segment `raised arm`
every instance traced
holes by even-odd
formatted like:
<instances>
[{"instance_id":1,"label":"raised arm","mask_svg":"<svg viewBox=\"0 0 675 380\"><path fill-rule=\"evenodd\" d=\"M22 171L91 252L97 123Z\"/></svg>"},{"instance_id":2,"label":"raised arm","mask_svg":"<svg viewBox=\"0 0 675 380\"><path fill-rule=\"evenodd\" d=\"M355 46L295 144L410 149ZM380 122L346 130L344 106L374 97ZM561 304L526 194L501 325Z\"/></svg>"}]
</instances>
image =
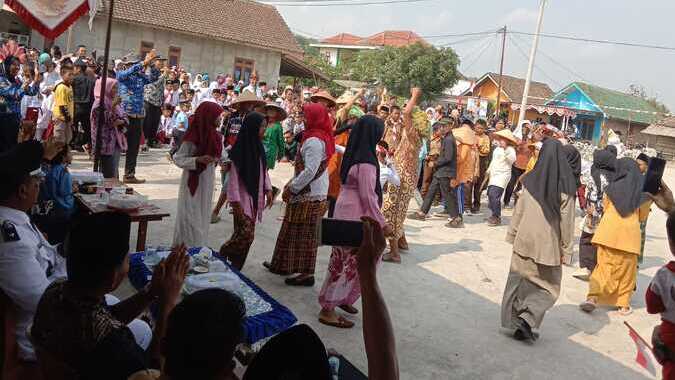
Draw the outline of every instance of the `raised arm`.
<instances>
[{"instance_id":1,"label":"raised arm","mask_svg":"<svg viewBox=\"0 0 675 380\"><path fill-rule=\"evenodd\" d=\"M404 126L405 129L411 128L413 124L412 119L412 114L420 99L422 94L422 90L417 87L411 89L411 97L407 103L403 112L403 116Z\"/></svg>"}]
</instances>

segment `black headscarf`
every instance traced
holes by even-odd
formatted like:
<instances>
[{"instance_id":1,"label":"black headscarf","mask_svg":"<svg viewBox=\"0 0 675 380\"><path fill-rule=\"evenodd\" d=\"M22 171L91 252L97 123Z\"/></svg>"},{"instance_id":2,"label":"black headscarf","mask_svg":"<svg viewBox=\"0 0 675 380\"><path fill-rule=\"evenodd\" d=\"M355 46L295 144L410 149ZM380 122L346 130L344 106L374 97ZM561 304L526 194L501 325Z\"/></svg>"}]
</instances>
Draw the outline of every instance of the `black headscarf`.
<instances>
[{"instance_id":1,"label":"black headscarf","mask_svg":"<svg viewBox=\"0 0 675 380\"><path fill-rule=\"evenodd\" d=\"M639 208L642 194L642 189L643 179L636 162L627 156L618 160L614 179L607 187L605 192L621 216L625 217L629 215Z\"/></svg>"},{"instance_id":2,"label":"black headscarf","mask_svg":"<svg viewBox=\"0 0 675 380\"><path fill-rule=\"evenodd\" d=\"M572 170L575 180L578 189L581 185L581 178L580 180L581 172L581 156L578 150L572 145L568 144L563 146L563 151Z\"/></svg>"},{"instance_id":3,"label":"black headscarf","mask_svg":"<svg viewBox=\"0 0 675 380\"><path fill-rule=\"evenodd\" d=\"M618 150L617 150L616 146L612 145L609 145L605 147L605 150L609 151L612 155L616 158L618 154Z\"/></svg>"},{"instance_id":4,"label":"black headscarf","mask_svg":"<svg viewBox=\"0 0 675 380\"><path fill-rule=\"evenodd\" d=\"M612 182L613 180L616 168L616 156L608 149L603 149L601 150L596 150L593 154L593 163L591 167L591 175L595 183L598 194L601 198L602 185L601 178L601 174L604 175L608 182Z\"/></svg>"},{"instance_id":5,"label":"black headscarf","mask_svg":"<svg viewBox=\"0 0 675 380\"><path fill-rule=\"evenodd\" d=\"M376 153L376 146L383 136L384 130L384 124L381 119L372 115L365 115L358 119L358 121L353 125L342 161L340 170L341 182L346 183L349 171L352 166L362 163L368 163L374 165L377 171L375 191L378 196L378 200L381 205L382 201L382 191L379 178L380 176L379 162Z\"/></svg>"},{"instance_id":6,"label":"black headscarf","mask_svg":"<svg viewBox=\"0 0 675 380\"><path fill-rule=\"evenodd\" d=\"M560 142L553 139L545 139L535 166L523 179L523 185L538 203L541 206L546 219L550 223L556 222L560 220L560 207L561 203L560 194L566 194L572 197L576 192L576 181L572 170L567 161L566 155Z\"/></svg>"},{"instance_id":7,"label":"black headscarf","mask_svg":"<svg viewBox=\"0 0 675 380\"><path fill-rule=\"evenodd\" d=\"M13 84L16 80L16 76L11 76L10 68L12 64L16 61L17 64L19 64L18 58L14 56L10 55L5 58L5 59L2 63L2 72L0 75L6 76L4 77Z\"/></svg>"},{"instance_id":8,"label":"black headscarf","mask_svg":"<svg viewBox=\"0 0 675 380\"><path fill-rule=\"evenodd\" d=\"M248 193L252 197L254 209L257 213L260 176L260 162L263 166L263 173L266 173L266 164L265 151L261 140L259 136L259 130L260 126L266 119L265 115L257 112L251 112L244 118L242 126L237 136L237 139L230 152L229 157L236 167Z\"/></svg>"}]
</instances>

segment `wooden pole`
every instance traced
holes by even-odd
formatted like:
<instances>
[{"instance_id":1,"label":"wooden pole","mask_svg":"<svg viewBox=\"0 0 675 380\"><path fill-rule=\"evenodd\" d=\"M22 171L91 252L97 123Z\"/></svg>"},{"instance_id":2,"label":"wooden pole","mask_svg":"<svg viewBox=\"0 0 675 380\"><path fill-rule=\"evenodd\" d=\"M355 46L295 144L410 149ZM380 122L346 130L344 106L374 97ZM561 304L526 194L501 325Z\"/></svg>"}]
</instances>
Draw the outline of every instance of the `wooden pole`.
<instances>
[{"instance_id":1,"label":"wooden pole","mask_svg":"<svg viewBox=\"0 0 675 380\"><path fill-rule=\"evenodd\" d=\"M73 25L71 25L68 27L68 31L66 45L66 51L65 49L66 54L71 53L72 41L72 33Z\"/></svg>"},{"instance_id":2,"label":"wooden pole","mask_svg":"<svg viewBox=\"0 0 675 380\"><path fill-rule=\"evenodd\" d=\"M528 67L524 89L521 103L521 107L518 120L518 123L522 122L525 118L526 107L528 100L529 91L533 72L537 48L539 43L540 35L543 23L543 19L544 11L546 4L546 0L541 0L537 24L536 32L533 38L533 43L529 59Z\"/></svg>"},{"instance_id":3,"label":"wooden pole","mask_svg":"<svg viewBox=\"0 0 675 380\"><path fill-rule=\"evenodd\" d=\"M99 171L101 168L100 162L101 158L101 147L102 125L105 115L105 94L108 71L108 67L110 48L111 30L114 7L114 0L109 0L109 5L108 14L106 35L103 64L101 70L100 104L98 110L97 109L98 115L96 129L97 130L96 137L96 146L94 160L94 171Z\"/></svg>"},{"instance_id":4,"label":"wooden pole","mask_svg":"<svg viewBox=\"0 0 675 380\"><path fill-rule=\"evenodd\" d=\"M502 81L504 61L505 51L505 46L507 29L506 25L501 29L502 37L502 44L501 55L500 68L498 82L498 87L496 104L495 111L497 118L499 118L501 109L500 105L502 88Z\"/></svg>"}]
</instances>

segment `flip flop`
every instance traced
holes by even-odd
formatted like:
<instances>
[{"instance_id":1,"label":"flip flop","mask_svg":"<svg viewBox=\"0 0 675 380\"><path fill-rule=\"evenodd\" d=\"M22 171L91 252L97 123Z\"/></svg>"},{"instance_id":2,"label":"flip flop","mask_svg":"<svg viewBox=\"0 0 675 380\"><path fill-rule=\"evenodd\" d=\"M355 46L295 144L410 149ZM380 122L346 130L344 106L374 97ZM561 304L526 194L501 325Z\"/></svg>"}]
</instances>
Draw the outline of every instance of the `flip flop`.
<instances>
[{"instance_id":1,"label":"flip flop","mask_svg":"<svg viewBox=\"0 0 675 380\"><path fill-rule=\"evenodd\" d=\"M382 261L385 262L400 264L401 264L401 259L400 257L396 258L393 258L390 253L387 253L382 256Z\"/></svg>"},{"instance_id":2,"label":"flip flop","mask_svg":"<svg viewBox=\"0 0 675 380\"><path fill-rule=\"evenodd\" d=\"M330 326L338 328L341 328L345 329L354 327L354 323L348 320L341 316L338 316L338 321L336 322L327 320L321 317L318 319L320 323Z\"/></svg>"},{"instance_id":3,"label":"flip flop","mask_svg":"<svg viewBox=\"0 0 675 380\"><path fill-rule=\"evenodd\" d=\"M591 300L587 300L582 303L579 306L581 310L587 313L590 313L594 311L596 307L596 302Z\"/></svg>"},{"instance_id":4,"label":"flip flop","mask_svg":"<svg viewBox=\"0 0 675 380\"><path fill-rule=\"evenodd\" d=\"M618 313L622 316L627 316L632 314L633 313L633 309L630 307L629 307L626 309L619 308Z\"/></svg>"},{"instance_id":5,"label":"flip flop","mask_svg":"<svg viewBox=\"0 0 675 380\"><path fill-rule=\"evenodd\" d=\"M358 309L350 305L339 305L338 307L344 311L350 314L354 314L352 315L358 314Z\"/></svg>"}]
</instances>

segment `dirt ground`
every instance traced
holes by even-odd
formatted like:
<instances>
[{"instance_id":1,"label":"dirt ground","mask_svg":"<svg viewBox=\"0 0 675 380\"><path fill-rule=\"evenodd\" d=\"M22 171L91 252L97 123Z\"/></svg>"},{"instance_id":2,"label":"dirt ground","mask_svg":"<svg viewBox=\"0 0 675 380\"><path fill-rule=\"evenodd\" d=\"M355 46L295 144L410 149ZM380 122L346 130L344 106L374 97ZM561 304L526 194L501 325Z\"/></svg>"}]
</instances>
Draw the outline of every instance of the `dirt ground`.
<instances>
[{"instance_id":1,"label":"dirt ground","mask_svg":"<svg viewBox=\"0 0 675 380\"><path fill-rule=\"evenodd\" d=\"M379 269L379 280L393 320L402 379L637 379L653 377L634 363L635 348L623 323L627 320L647 340L660 318L646 313L644 294L650 280L657 270L670 259L665 231L665 214L653 206L648 224L644 263L639 270L637 291L631 300L636 312L625 318L611 309L598 309L592 316L581 312L577 305L585 299L588 284L570 276L577 267L564 267L561 295L556 304L548 313L542 326L540 339L532 345L517 342L499 329L500 304L510 262L511 248L504 240L506 227L489 228L484 223L486 208L484 203L481 215L465 216L465 229L453 230L443 227L445 221L438 218L424 222L407 221L405 227L411 249L403 257L403 265L383 263ZM348 317L356 323L355 329L343 330L325 326L316 321L319 308L317 297L326 272L330 248L320 248L316 274L317 284L312 288L290 288L283 283L283 278L270 273L262 267L262 262L270 259L281 223L277 219L281 209L278 204L265 214L263 224L257 227L255 240L243 272L261 287L293 311L300 322L311 325L329 348L336 348L365 372L367 368L360 316ZM165 245L171 244L181 170L168 162L165 149L139 155L138 176L148 182L133 187L171 213L171 218L149 224L148 245ZM224 210L220 223L210 225L209 245L217 250L232 232L232 217ZM288 164L280 164L271 173L272 183L281 188L290 177L293 168ZM91 164L78 154L71 170L90 170ZM665 181L675 186L675 170L667 168ZM220 175L217 174L214 203L220 190ZM132 291L126 283L119 293L126 296ZM506 211L504 220L508 224L510 212ZM134 248L136 240L134 230L131 242Z\"/></svg>"}]
</instances>

